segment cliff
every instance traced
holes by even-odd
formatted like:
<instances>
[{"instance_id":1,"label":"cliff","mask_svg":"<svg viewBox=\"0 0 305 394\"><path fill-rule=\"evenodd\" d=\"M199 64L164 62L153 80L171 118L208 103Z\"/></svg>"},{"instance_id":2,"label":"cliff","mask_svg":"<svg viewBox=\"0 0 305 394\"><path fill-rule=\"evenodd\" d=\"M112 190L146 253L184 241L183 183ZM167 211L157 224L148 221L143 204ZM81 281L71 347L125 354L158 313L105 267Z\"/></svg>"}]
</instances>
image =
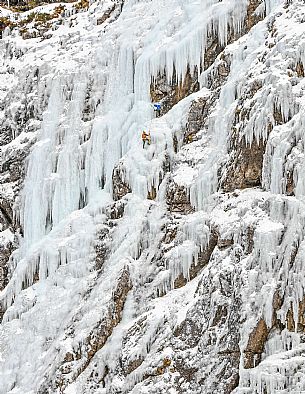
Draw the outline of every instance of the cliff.
<instances>
[{"instance_id":1,"label":"cliff","mask_svg":"<svg viewBox=\"0 0 305 394\"><path fill-rule=\"evenodd\" d=\"M1 310L0 341L0 394L64 393L201 394L275 394L302 393L305 389L305 294L305 178L304 167L305 93L305 4L303 0L286 1L282 0L103 0L88 2L83 0L75 3L17 4L0 8L0 60L0 291ZM151 132L151 144L142 148L141 133L143 129ZM152 104L157 101L162 104L160 114L154 112Z\"/></svg>"}]
</instances>

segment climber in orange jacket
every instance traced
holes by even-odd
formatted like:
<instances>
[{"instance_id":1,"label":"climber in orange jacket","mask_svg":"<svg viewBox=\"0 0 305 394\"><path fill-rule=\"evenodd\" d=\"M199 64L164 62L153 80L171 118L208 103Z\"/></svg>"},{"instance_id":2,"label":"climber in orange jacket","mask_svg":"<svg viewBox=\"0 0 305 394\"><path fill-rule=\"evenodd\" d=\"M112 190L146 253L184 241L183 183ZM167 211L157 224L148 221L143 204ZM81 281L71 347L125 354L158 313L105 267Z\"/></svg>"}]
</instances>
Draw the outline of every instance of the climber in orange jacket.
<instances>
[{"instance_id":1,"label":"climber in orange jacket","mask_svg":"<svg viewBox=\"0 0 305 394\"><path fill-rule=\"evenodd\" d=\"M142 136L142 138L141 136L143 143L143 150L145 146L145 142L149 143L147 144L150 145L151 141L150 132L146 133L143 129Z\"/></svg>"}]
</instances>

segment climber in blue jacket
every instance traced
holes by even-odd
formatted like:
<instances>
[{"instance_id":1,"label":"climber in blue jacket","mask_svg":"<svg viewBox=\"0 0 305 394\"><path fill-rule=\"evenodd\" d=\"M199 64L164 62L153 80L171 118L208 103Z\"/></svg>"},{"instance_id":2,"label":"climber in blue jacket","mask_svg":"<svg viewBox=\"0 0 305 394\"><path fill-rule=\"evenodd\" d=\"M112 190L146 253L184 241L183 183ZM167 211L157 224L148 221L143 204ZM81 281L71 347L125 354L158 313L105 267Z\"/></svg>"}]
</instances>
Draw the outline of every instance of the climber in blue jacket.
<instances>
[{"instance_id":1,"label":"climber in blue jacket","mask_svg":"<svg viewBox=\"0 0 305 394\"><path fill-rule=\"evenodd\" d=\"M154 110L157 114L157 116L158 118L161 114L161 103L157 102L158 103L154 103L153 106Z\"/></svg>"}]
</instances>

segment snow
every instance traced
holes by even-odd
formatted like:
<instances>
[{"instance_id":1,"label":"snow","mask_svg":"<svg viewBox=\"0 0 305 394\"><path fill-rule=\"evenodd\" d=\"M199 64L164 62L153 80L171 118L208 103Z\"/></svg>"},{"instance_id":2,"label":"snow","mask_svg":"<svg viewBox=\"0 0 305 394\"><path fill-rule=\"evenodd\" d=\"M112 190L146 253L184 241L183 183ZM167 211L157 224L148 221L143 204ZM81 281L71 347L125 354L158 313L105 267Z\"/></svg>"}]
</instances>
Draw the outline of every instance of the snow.
<instances>
[{"instance_id":1,"label":"snow","mask_svg":"<svg viewBox=\"0 0 305 394\"><path fill-rule=\"evenodd\" d=\"M6 8L2 7L0 7L0 15L4 17L8 17L12 15L12 11Z\"/></svg>"},{"instance_id":2,"label":"snow","mask_svg":"<svg viewBox=\"0 0 305 394\"><path fill-rule=\"evenodd\" d=\"M220 44L227 45L229 33L240 34L249 1L186 0L148 1L128 0L117 20L97 26L95 18L114 5L110 0L93 3L87 12L66 15L66 22L51 31L52 38L23 40L16 31L8 32L0 44L2 57L1 96L4 101L17 84L34 91L35 109L42 108L38 133L27 138L37 139L27 160L26 176L20 203L15 205L15 215L20 218L24 233L19 249L13 253L10 263L10 282L0 295L6 310L0 330L0 379L3 383L0 392L20 394L38 392L42 384L56 376L55 372L69 350L83 349L90 334L106 313L119 277L125 268L130 273L135 290L127 296L122 318L102 348L94 356L86 370L66 382L65 394L91 392L87 385L95 362L101 375L110 367L112 380L97 392L106 393L108 387L125 392L139 393L154 392L140 382L144 375L174 354L169 338L175 328L181 325L202 289L200 280L210 280L210 287L221 288L222 274L237 275L237 265L244 284L242 292L244 324L241 328L241 350L261 315L270 329L273 317L273 296L278 287L285 300L277 314L283 324L292 304L296 327L300 299L304 298L304 197L305 193L303 123L304 116L303 79L293 86L286 70L290 62L304 62L304 46L296 45L305 38L297 16L299 1L288 20L279 0L265 1L267 19L259 23L246 35L225 48L230 61L230 72L223 84L203 133L202 141L184 147L179 140L179 152L175 153L173 136L181 137L192 101L213 94L206 81L216 71L211 67L200 76L200 91L183 99L161 118L155 118L149 95L150 80L164 70L170 83L175 68L178 79L183 79L188 67L199 70L211 34L217 35ZM256 76L262 83L262 89L243 104L249 111L248 119L237 127L247 144L268 138L264 161L263 190L249 190L225 197L219 193L219 169L227 161L231 131L237 105L253 81ZM235 392L277 393L284 390L295 366L303 367L302 346L296 333L284 331L268 340L263 362L249 371L240 366L240 386ZM186 188L195 212L181 217L170 217L178 235L169 244L164 243L165 229L170 220L166 204L167 175L163 165L168 161L176 166L172 169L174 183ZM111 225L107 212L113 201L112 175L115 168L133 192L124 197L124 216ZM211 229L217 229L220 240L233 240L234 246L227 252L218 245L198 278L191 280L190 269L198 264L200 254L209 246ZM99 273L95 269L95 243L100 229L108 230L110 254ZM114 375L119 356L132 360L143 356L144 362L128 376ZM172 386L177 376L167 371L154 383L156 392L176 393ZM204 324L211 327L219 305L225 305L225 300L218 290L210 295L210 318ZM246 229L254 227L253 252L239 257L245 243ZM141 317L145 320L144 334L137 339L128 332ZM286 197L287 171L292 171L295 188L295 197ZM143 129L150 129L152 144L142 150L140 135ZM278 10L282 13L275 22L278 32L272 44L268 27ZM13 117L24 103L20 97L6 109ZM13 234L7 229L0 233L3 244L13 240ZM294 242L299 248L292 269L288 267ZM189 283L180 289L175 289L175 281L181 274ZM10 147L20 149L24 135L18 134ZM37 12L51 12L58 3L39 7ZM30 85L31 73L37 67L40 76ZM274 118L274 108L281 114L281 125ZM298 390L303 385L301 380L289 383ZM155 190L157 195L155 201L146 198ZM75 363L77 370L86 362L81 359ZM163 340L166 345L161 351L158 347ZM2 152L4 156L10 151L7 147ZM6 71L14 66L13 75Z\"/></svg>"}]
</instances>

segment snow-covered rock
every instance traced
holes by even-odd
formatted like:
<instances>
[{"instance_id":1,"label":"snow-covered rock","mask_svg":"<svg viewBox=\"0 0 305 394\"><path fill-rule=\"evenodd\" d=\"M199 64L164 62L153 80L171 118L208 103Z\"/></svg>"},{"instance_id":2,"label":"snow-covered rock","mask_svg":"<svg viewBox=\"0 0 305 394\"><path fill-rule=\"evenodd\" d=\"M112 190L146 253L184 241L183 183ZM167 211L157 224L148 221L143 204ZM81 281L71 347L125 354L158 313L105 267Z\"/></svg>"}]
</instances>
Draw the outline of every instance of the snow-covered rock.
<instances>
[{"instance_id":1,"label":"snow-covered rock","mask_svg":"<svg viewBox=\"0 0 305 394\"><path fill-rule=\"evenodd\" d=\"M305 88L305 5L303 0L100 0L48 4L20 14L1 7L3 34L0 43L0 146L0 292L2 322L0 326L0 393L24 394L29 393L97 393L284 394L305 392L304 336L305 322L304 274L305 254L304 96ZM150 130L152 144L142 147L141 132ZM157 99L163 106L157 115L152 105Z\"/></svg>"}]
</instances>

